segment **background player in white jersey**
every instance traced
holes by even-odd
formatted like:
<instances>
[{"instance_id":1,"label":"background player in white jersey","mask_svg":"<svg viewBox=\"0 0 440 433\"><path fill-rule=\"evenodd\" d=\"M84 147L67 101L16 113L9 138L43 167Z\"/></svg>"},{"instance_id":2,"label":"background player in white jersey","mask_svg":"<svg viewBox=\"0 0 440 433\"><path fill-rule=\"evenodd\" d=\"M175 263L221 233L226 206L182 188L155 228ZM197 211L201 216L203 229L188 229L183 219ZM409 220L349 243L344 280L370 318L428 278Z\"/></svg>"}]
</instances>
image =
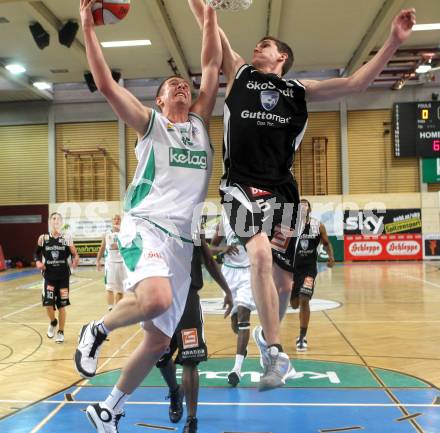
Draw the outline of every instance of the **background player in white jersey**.
<instances>
[{"instance_id":1,"label":"background player in white jersey","mask_svg":"<svg viewBox=\"0 0 440 433\"><path fill-rule=\"evenodd\" d=\"M315 218L311 217L311 206L309 201L305 199L301 199L301 206L304 206L306 210L306 216L305 227L299 238L299 245L295 256L293 289L290 302L293 309L300 308L299 318L300 320L300 333L296 340L296 348L298 352L303 352L307 351L308 344L306 336L310 319L310 301L314 293L315 282L317 274L318 247L321 243L328 256L327 266L330 268L334 266L335 260L332 246L330 242L324 225Z\"/></svg>"},{"instance_id":2,"label":"background player in white jersey","mask_svg":"<svg viewBox=\"0 0 440 433\"><path fill-rule=\"evenodd\" d=\"M121 220L121 216L117 214L112 217L112 227L104 234L101 245L96 258L96 267L99 272L101 269L101 258L105 256L105 286L107 294L107 305L109 311L123 298L123 283L126 277L126 273L122 258L117 241L117 236L120 230Z\"/></svg>"},{"instance_id":3,"label":"background player in white jersey","mask_svg":"<svg viewBox=\"0 0 440 433\"><path fill-rule=\"evenodd\" d=\"M240 240L232 229L225 211L222 210L221 219L211 243L213 253L218 252L218 247L224 238L226 241L227 249L224 251L222 272L232 293L233 301L233 308L231 316L232 327L237 336L237 342L235 363L231 371L228 376L228 383L234 387L240 382L242 365L247 353L247 347L250 335L250 313L256 309L252 294L250 272L250 263L245 249Z\"/></svg>"},{"instance_id":4,"label":"background player in white jersey","mask_svg":"<svg viewBox=\"0 0 440 433\"><path fill-rule=\"evenodd\" d=\"M223 54L222 70L228 80L225 104L225 118L224 157L226 170L221 187L222 202L229 207L231 227L244 242L251 262L252 288L262 327L254 329L254 337L259 347L265 372L260 383L260 390L269 389L283 385L290 374L290 362L280 343L279 327L289 302L293 276L293 264L297 242L297 236L301 231L301 221L297 221L299 194L291 170L295 151L302 139L307 123L307 101L319 101L340 98L366 89L387 63L399 46L410 36L415 20L415 9L407 9L401 11L393 20L390 36L374 57L351 76L320 81L310 80L299 81L281 79L293 65L293 52L287 44L271 37L264 37L255 47L251 64L247 64L241 55L233 50L225 34L221 31ZM192 9L201 27L203 27L203 0L192 0Z\"/></svg>"},{"instance_id":5,"label":"background player in white jersey","mask_svg":"<svg viewBox=\"0 0 440 433\"><path fill-rule=\"evenodd\" d=\"M215 12L209 7L205 8L206 27L203 34L202 55L202 75L199 95L193 104L189 85L183 78L174 76L164 81L158 91L156 102L162 112L146 107L128 91L113 80L110 69L105 60L95 32L91 8L92 0L80 0L80 12L88 61L96 84L118 116L137 132L138 140L136 151L138 162L134 178L125 198L124 215L118 240L127 271L125 289L130 291L101 321L89 323L82 328L75 356L76 369L84 377L92 377L96 374L99 350L108 333L116 329L143 321L144 336L140 344L130 356L115 387L105 401L88 407L86 413L94 427L100 432L116 433L125 401L141 382L167 348L184 308L190 284L190 271L193 246L192 240L193 222L199 223L199 203L204 202L210 173L212 154L206 125L215 103L221 60L221 48Z\"/></svg>"}]
</instances>

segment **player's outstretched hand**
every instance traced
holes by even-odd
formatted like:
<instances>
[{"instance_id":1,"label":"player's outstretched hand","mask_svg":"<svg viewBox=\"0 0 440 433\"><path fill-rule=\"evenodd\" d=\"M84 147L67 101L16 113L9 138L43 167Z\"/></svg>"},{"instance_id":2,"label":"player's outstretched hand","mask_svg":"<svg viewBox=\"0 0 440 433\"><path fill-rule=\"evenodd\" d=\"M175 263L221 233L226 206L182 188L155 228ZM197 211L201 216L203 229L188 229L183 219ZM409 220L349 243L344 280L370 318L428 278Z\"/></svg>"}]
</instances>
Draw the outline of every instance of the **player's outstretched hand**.
<instances>
[{"instance_id":1,"label":"player's outstretched hand","mask_svg":"<svg viewBox=\"0 0 440 433\"><path fill-rule=\"evenodd\" d=\"M406 41L409 37L411 35L413 26L416 24L416 11L414 8L410 8L399 11L399 13L394 19L392 23L391 34L393 38L399 45Z\"/></svg>"},{"instance_id":2,"label":"player's outstretched hand","mask_svg":"<svg viewBox=\"0 0 440 433\"><path fill-rule=\"evenodd\" d=\"M83 29L88 28L94 27L94 22L91 8L92 8L93 3L94 4L96 0L80 0L80 12L81 22Z\"/></svg>"},{"instance_id":3,"label":"player's outstretched hand","mask_svg":"<svg viewBox=\"0 0 440 433\"><path fill-rule=\"evenodd\" d=\"M335 264L335 262L334 258L329 258L327 262L327 266L328 268L332 268Z\"/></svg>"}]
</instances>

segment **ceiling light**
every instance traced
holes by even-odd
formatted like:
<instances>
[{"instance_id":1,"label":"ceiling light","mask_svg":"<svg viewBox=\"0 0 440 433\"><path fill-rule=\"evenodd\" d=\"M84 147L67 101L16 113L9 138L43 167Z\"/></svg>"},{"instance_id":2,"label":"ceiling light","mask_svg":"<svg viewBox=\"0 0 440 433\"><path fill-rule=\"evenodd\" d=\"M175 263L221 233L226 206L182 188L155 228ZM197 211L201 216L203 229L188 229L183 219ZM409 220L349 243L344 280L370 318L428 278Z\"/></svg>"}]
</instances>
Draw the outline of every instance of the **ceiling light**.
<instances>
[{"instance_id":1,"label":"ceiling light","mask_svg":"<svg viewBox=\"0 0 440 433\"><path fill-rule=\"evenodd\" d=\"M51 90L52 88L52 84L48 82L40 81L38 81L33 83L33 86L40 90Z\"/></svg>"},{"instance_id":2,"label":"ceiling light","mask_svg":"<svg viewBox=\"0 0 440 433\"><path fill-rule=\"evenodd\" d=\"M413 26L412 30L415 31L423 31L436 30L440 30L440 23L432 23L430 24L417 24Z\"/></svg>"},{"instance_id":3,"label":"ceiling light","mask_svg":"<svg viewBox=\"0 0 440 433\"><path fill-rule=\"evenodd\" d=\"M419 74L421 74L429 72L432 68L430 64L423 64L419 65L415 72Z\"/></svg>"},{"instance_id":4,"label":"ceiling light","mask_svg":"<svg viewBox=\"0 0 440 433\"><path fill-rule=\"evenodd\" d=\"M16 64L9 64L4 67L11 73L14 74L20 74L26 72L26 70L22 65Z\"/></svg>"},{"instance_id":5,"label":"ceiling light","mask_svg":"<svg viewBox=\"0 0 440 433\"><path fill-rule=\"evenodd\" d=\"M151 41L149 40L131 40L127 41L117 41L101 42L101 44L104 48L119 47L124 47L143 46L147 46L151 45Z\"/></svg>"}]
</instances>

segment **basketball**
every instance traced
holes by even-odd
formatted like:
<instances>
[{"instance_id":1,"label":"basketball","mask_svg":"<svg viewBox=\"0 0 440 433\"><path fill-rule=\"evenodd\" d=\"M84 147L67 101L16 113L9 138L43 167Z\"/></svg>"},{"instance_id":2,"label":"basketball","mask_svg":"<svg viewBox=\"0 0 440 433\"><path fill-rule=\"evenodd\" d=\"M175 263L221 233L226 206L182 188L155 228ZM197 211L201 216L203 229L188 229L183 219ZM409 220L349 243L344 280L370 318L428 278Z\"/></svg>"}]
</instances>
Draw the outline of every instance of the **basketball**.
<instances>
[{"instance_id":1,"label":"basketball","mask_svg":"<svg viewBox=\"0 0 440 433\"><path fill-rule=\"evenodd\" d=\"M94 20L95 25L102 25L113 24L118 22L126 17L129 11L130 7L130 0L97 0L92 7L92 12Z\"/></svg>"}]
</instances>

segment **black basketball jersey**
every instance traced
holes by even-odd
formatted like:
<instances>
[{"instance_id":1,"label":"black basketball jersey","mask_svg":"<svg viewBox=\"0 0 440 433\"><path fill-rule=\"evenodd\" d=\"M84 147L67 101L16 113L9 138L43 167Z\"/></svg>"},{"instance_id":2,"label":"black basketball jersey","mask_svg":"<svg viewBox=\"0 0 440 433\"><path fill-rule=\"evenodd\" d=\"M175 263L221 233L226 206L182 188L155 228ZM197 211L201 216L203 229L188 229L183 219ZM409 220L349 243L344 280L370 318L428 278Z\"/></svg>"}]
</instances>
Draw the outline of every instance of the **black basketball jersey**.
<instances>
[{"instance_id":1,"label":"black basketball jersey","mask_svg":"<svg viewBox=\"0 0 440 433\"><path fill-rule=\"evenodd\" d=\"M69 246L71 242L61 235L60 237L53 237L49 234L45 234L43 238L43 248L42 252L46 269L44 272L44 277L50 280L51 279L57 280L67 278L70 274L70 269L67 260L71 253Z\"/></svg>"},{"instance_id":2,"label":"black basketball jersey","mask_svg":"<svg viewBox=\"0 0 440 433\"><path fill-rule=\"evenodd\" d=\"M224 113L224 149L225 179L250 186L271 186L290 181L292 177L291 170L295 152L301 141L306 129L308 116L305 97L305 87L296 80L285 80L274 74L267 74L261 72L251 65L243 65L238 72L230 92L225 102Z\"/></svg>"},{"instance_id":3,"label":"black basketball jersey","mask_svg":"<svg viewBox=\"0 0 440 433\"><path fill-rule=\"evenodd\" d=\"M317 265L318 251L317 251L321 240L320 229L320 222L314 218L310 218L310 222L306 223L304 230L300 237L297 248L294 267L294 272L300 273L303 271L316 271Z\"/></svg>"},{"instance_id":4,"label":"black basketball jersey","mask_svg":"<svg viewBox=\"0 0 440 433\"><path fill-rule=\"evenodd\" d=\"M202 262L202 246L194 246L192 259L191 264L191 283L190 290L196 290L196 291L200 290L203 286Z\"/></svg>"}]
</instances>

